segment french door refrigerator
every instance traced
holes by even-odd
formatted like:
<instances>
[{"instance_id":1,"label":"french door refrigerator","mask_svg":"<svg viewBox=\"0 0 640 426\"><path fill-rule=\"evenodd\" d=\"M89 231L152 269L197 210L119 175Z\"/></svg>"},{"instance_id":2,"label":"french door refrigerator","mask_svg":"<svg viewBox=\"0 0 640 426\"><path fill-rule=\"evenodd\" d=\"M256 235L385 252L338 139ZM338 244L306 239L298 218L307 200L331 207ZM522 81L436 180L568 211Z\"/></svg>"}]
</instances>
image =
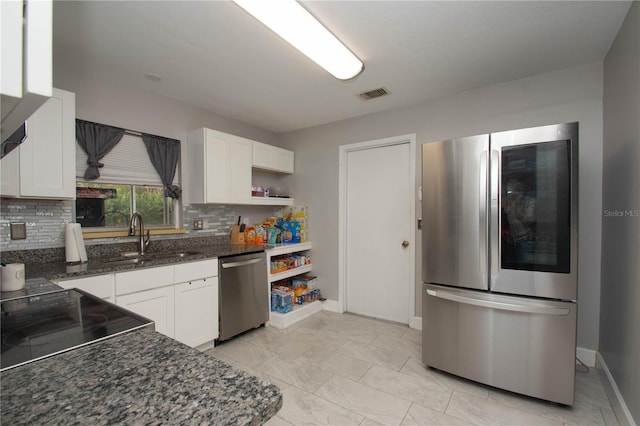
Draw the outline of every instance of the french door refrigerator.
<instances>
[{"instance_id":1,"label":"french door refrigerator","mask_svg":"<svg viewBox=\"0 0 640 426\"><path fill-rule=\"evenodd\" d=\"M465 378L522 394L569 405L574 401L577 301L578 168L577 164L578 122L474 136L423 144L422 185L423 283L422 306L424 364Z\"/></svg>"}]
</instances>

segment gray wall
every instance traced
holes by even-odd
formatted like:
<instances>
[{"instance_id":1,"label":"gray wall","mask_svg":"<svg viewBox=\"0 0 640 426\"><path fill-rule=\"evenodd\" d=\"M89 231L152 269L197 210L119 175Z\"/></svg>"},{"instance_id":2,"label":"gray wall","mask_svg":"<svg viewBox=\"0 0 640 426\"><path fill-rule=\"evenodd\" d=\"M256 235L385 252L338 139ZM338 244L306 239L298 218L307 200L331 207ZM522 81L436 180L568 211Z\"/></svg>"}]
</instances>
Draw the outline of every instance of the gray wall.
<instances>
[{"instance_id":1,"label":"gray wall","mask_svg":"<svg viewBox=\"0 0 640 426\"><path fill-rule=\"evenodd\" d=\"M640 423L640 307L640 99L640 3L635 1L605 60L604 67L604 138L603 161L603 219L600 336L600 353L612 375L636 423Z\"/></svg>"},{"instance_id":2,"label":"gray wall","mask_svg":"<svg viewBox=\"0 0 640 426\"><path fill-rule=\"evenodd\" d=\"M580 199L579 295L578 346L594 350L598 349L598 330L600 283L602 152L602 62L582 66L469 91L453 96L413 106L288 133L282 135L282 145L296 151L296 173L289 183L297 202L308 205L314 250L314 270L321 279L320 286L325 297L338 300L338 157L340 145L412 133L416 133L418 144L446 138L548 124L580 121L580 170L579 183L584 195ZM420 233L416 230L416 313L420 313ZM422 168L417 164L418 181ZM382 193L379 202L385 202ZM417 217L421 216L417 205Z\"/></svg>"},{"instance_id":3,"label":"gray wall","mask_svg":"<svg viewBox=\"0 0 640 426\"><path fill-rule=\"evenodd\" d=\"M76 113L79 118L150 133L181 140L182 152L184 158L188 132L199 127L207 127L268 143L277 142L277 136L263 129L213 114L205 110L135 88L120 85L116 82L98 81L78 70L66 68L64 63L57 62L54 69L54 86L76 93ZM64 223L73 220L72 209L73 203L68 201L24 200L3 199L0 203L0 246L2 250L16 250L59 247L64 246ZM250 223L263 221L264 217L273 215L274 208L257 207L185 205L182 220L185 228L189 229L193 218L203 218L205 227L203 231L187 231L193 236L226 234L239 215L250 218ZM10 222L25 222L27 226L27 240L10 240ZM182 186L188 185L188 177L183 172L189 165L182 165ZM87 244L98 244L113 240L90 240ZM128 240L124 237L118 241Z\"/></svg>"},{"instance_id":4,"label":"gray wall","mask_svg":"<svg viewBox=\"0 0 640 426\"><path fill-rule=\"evenodd\" d=\"M76 93L76 112L77 118L121 127L129 130L140 131L181 140L182 157L186 159L186 150L187 136L190 131L198 128L205 127L267 143L275 143L278 137L269 131L235 120L223 117L190 105L151 93L145 85L150 83L141 78L140 87L127 87L116 82L97 80L79 70L68 68L64 63L54 62L54 86ZM181 172L182 186L188 185L187 173ZM185 203L190 201L185 198Z\"/></svg>"}]
</instances>

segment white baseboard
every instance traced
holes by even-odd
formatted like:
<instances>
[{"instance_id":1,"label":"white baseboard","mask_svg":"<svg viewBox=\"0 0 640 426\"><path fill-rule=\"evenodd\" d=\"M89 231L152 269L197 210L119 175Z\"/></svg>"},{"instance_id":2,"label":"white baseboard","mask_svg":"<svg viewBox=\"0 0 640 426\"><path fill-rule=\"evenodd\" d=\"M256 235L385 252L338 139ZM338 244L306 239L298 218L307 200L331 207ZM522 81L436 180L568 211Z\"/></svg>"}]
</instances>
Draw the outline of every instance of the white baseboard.
<instances>
[{"instance_id":1,"label":"white baseboard","mask_svg":"<svg viewBox=\"0 0 640 426\"><path fill-rule=\"evenodd\" d=\"M411 328L419 330L422 330L422 318L420 317L414 317L410 320L409 327Z\"/></svg>"},{"instance_id":2,"label":"white baseboard","mask_svg":"<svg viewBox=\"0 0 640 426\"><path fill-rule=\"evenodd\" d=\"M616 415L621 424L625 424L624 419L628 425L634 425L636 424L628 408L622 395L619 390L613 377L601 354L597 353L597 362L606 377L607 381L602 380L604 387Z\"/></svg>"},{"instance_id":3,"label":"white baseboard","mask_svg":"<svg viewBox=\"0 0 640 426\"><path fill-rule=\"evenodd\" d=\"M576 357L586 365L589 367L596 367L596 363L597 351L592 350L580 347L576 347Z\"/></svg>"},{"instance_id":4,"label":"white baseboard","mask_svg":"<svg viewBox=\"0 0 640 426\"><path fill-rule=\"evenodd\" d=\"M293 311L283 314L276 312L270 312L269 321L269 325L280 329L284 329L311 316L315 313L320 312L323 308L322 303L318 301L316 301L302 305L298 305L294 307Z\"/></svg>"},{"instance_id":5,"label":"white baseboard","mask_svg":"<svg viewBox=\"0 0 640 426\"><path fill-rule=\"evenodd\" d=\"M322 302L322 309L328 311L332 312L341 313L340 306L339 302L335 300L330 300L328 299Z\"/></svg>"}]
</instances>

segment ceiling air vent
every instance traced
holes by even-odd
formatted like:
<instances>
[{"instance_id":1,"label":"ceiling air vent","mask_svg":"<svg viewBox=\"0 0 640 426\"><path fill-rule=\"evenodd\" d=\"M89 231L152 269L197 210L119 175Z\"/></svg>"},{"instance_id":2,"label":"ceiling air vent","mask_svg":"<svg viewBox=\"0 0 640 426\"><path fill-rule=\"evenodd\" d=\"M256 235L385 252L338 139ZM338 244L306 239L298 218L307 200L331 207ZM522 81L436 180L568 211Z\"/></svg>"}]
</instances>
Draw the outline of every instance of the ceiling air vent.
<instances>
[{"instance_id":1,"label":"ceiling air vent","mask_svg":"<svg viewBox=\"0 0 640 426\"><path fill-rule=\"evenodd\" d=\"M380 97L385 96L390 94L390 93L387 89L383 87L384 88L380 88L365 92L359 94L358 96L359 96L361 100L366 101Z\"/></svg>"}]
</instances>

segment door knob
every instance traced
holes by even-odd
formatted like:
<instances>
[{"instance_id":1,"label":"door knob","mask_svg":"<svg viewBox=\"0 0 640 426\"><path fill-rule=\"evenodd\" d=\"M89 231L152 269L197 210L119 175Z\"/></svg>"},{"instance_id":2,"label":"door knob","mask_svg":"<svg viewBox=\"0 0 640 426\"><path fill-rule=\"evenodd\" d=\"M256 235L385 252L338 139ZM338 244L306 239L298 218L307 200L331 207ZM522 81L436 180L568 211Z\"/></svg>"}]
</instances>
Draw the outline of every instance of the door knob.
<instances>
[{"instance_id":1,"label":"door knob","mask_svg":"<svg viewBox=\"0 0 640 426\"><path fill-rule=\"evenodd\" d=\"M402 243L402 247L405 248L409 246L409 242L406 240L405 239Z\"/></svg>"}]
</instances>

